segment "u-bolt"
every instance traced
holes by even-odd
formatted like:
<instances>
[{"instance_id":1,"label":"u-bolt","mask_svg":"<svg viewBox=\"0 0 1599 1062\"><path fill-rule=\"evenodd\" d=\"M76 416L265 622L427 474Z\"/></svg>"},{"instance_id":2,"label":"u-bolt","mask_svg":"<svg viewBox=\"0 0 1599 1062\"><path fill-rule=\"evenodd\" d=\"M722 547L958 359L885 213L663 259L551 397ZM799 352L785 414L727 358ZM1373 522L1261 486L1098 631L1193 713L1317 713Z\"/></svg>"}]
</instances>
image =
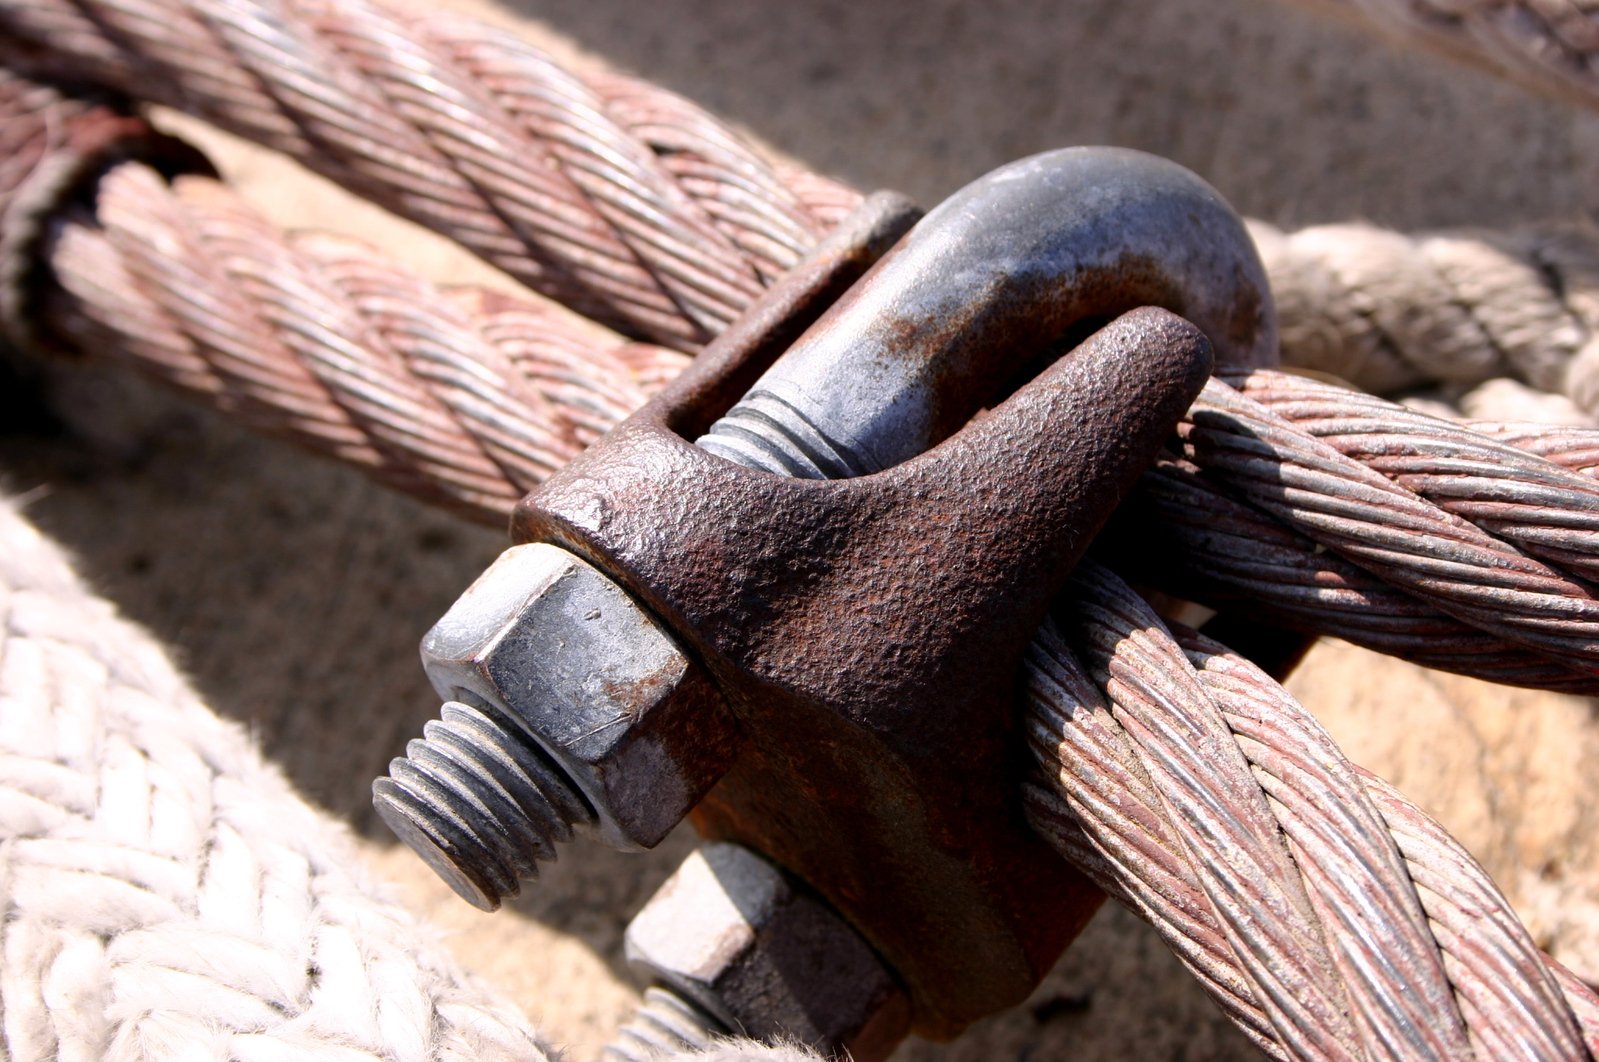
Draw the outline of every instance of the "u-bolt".
<instances>
[{"instance_id":1,"label":"u-bolt","mask_svg":"<svg viewBox=\"0 0 1599 1062\"><path fill-rule=\"evenodd\" d=\"M1263 267L1237 215L1215 190L1185 168L1146 153L1113 148L1074 148L1041 154L1009 164L968 185L927 215L888 256L784 355L698 445L748 466L801 478L843 478L883 470L926 450L963 425L972 413L1044 356L1120 313L1142 306L1161 306L1187 319L1208 335L1221 367L1258 367L1275 363L1277 344L1271 298Z\"/></svg>"},{"instance_id":2,"label":"u-bolt","mask_svg":"<svg viewBox=\"0 0 1599 1062\"><path fill-rule=\"evenodd\" d=\"M623 846L652 845L693 807L702 832L769 855L824 897L885 957L909 992L917 1030L939 1036L1025 996L1097 904L1094 892L1023 827L1012 803L1011 698L1022 652L1071 567L1202 386L1212 357L1232 366L1268 363L1276 347L1265 275L1241 222L1212 189L1180 167L1134 151L1078 148L1024 159L978 180L938 207L839 298L836 291L903 226L905 212L881 200L767 296L656 399L522 502L512 524L518 541L424 639L424 666L451 709L374 787L379 810L462 894L486 907L512 892L577 824Z\"/></svg>"}]
</instances>

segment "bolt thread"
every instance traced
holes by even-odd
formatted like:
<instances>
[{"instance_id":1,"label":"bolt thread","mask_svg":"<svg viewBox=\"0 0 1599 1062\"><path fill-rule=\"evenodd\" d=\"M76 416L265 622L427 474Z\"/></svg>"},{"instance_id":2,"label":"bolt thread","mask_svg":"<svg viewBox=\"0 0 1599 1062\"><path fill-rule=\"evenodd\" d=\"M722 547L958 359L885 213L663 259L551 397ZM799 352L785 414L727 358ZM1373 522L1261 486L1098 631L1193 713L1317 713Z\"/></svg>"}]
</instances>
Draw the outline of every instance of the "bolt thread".
<instances>
[{"instance_id":1,"label":"bolt thread","mask_svg":"<svg viewBox=\"0 0 1599 1062\"><path fill-rule=\"evenodd\" d=\"M621 1027L612 1043L605 1048L602 1057L609 1062L651 1062L689 1050L702 1050L710 1046L715 1039L729 1035L729 1030L707 1012L671 989L658 985L646 989L642 1002L629 1022Z\"/></svg>"},{"instance_id":2,"label":"bolt thread","mask_svg":"<svg viewBox=\"0 0 1599 1062\"><path fill-rule=\"evenodd\" d=\"M752 391L712 425L695 444L735 463L784 476L803 479L847 479L868 470L865 462L842 444L826 436L801 410L768 391Z\"/></svg>"},{"instance_id":3,"label":"bolt thread","mask_svg":"<svg viewBox=\"0 0 1599 1062\"><path fill-rule=\"evenodd\" d=\"M424 738L408 743L405 757L391 761L388 776L373 783L374 806L388 825L466 900L487 911L519 893L522 881L536 879L538 862L555 859L557 846L571 839L576 825L592 823L595 815L564 771L516 725L493 709L454 701L443 704L439 718L424 725Z\"/></svg>"}]
</instances>

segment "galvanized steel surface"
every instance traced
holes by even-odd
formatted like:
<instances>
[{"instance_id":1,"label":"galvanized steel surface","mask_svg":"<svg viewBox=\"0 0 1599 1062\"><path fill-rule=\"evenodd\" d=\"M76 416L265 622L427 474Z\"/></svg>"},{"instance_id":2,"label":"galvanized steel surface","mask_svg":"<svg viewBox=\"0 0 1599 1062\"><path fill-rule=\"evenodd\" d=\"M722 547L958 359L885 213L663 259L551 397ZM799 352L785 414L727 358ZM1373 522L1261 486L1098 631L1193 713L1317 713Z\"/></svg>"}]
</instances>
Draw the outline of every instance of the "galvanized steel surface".
<instances>
[{"instance_id":1,"label":"galvanized steel surface","mask_svg":"<svg viewBox=\"0 0 1599 1062\"><path fill-rule=\"evenodd\" d=\"M1003 386L1013 386L1077 330L1143 305L1162 306L1194 322L1215 343L1219 364L1235 369L1268 366L1276 360L1275 322L1265 273L1241 220L1215 191L1184 168L1145 153L1109 148L1068 148L1017 161L975 180L937 206L855 290L821 318L699 443L716 453L779 474L825 479L870 474L909 459L948 437Z\"/></svg>"},{"instance_id":2,"label":"galvanized steel surface","mask_svg":"<svg viewBox=\"0 0 1599 1062\"><path fill-rule=\"evenodd\" d=\"M446 704L444 712L373 787L375 805L391 827L465 899L486 910L496 909L577 829L590 829L613 848L653 848L700 800L730 762L733 725L705 674L627 594L593 567L555 546L527 545L506 550L422 639L423 669Z\"/></svg>"},{"instance_id":3,"label":"galvanized steel surface","mask_svg":"<svg viewBox=\"0 0 1599 1062\"><path fill-rule=\"evenodd\" d=\"M689 856L630 923L625 942L628 961L713 1017L725 1031L762 1039L796 1039L833 1058L842 1055L867 1062L885 1056L904 1037L910 1016L909 1004L893 976L857 933L824 903L766 860L736 844L706 843Z\"/></svg>"}]
</instances>

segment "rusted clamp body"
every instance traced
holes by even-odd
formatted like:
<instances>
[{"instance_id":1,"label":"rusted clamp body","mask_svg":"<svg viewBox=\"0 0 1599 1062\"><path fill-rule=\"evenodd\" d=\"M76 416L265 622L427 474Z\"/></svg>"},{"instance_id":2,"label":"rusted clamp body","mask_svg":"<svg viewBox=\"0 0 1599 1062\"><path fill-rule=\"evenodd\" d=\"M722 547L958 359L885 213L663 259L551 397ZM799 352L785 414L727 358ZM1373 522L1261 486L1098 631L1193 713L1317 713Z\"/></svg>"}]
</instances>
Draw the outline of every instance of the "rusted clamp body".
<instances>
[{"instance_id":1,"label":"rusted clamp body","mask_svg":"<svg viewBox=\"0 0 1599 1062\"><path fill-rule=\"evenodd\" d=\"M1230 259L1225 265L1140 257L1103 200L1125 189L1078 182L1136 177L1134 218L1149 219L1149 202L1168 204L1192 226L1237 224L1218 198L1196 217L1196 178L1129 152L1027 160L941 207L841 300L817 315L831 270L792 279L645 408L525 500L512 521L517 540L555 542L605 571L663 621L713 677L739 733L724 774L694 815L702 833L762 851L819 891L883 954L910 991L917 1032L941 1037L1026 996L1097 906L1098 894L1025 829L1015 802L1014 702L1021 655L1071 568L1192 401L1210 370L1210 347L1199 330L1169 313L1145 308L1115 320L1006 397L1019 372L1052 356L1074 328L1150 302L1167 303L1201 316L1239 362L1271 344L1264 282L1239 268L1236 238L1221 251L1204 239L1171 242ZM751 389L756 418L799 417L765 434L776 475L710 453L725 428L691 444ZM825 424L828 409L862 430L849 442ZM817 474L858 474L843 480L797 479L808 459Z\"/></svg>"},{"instance_id":2,"label":"rusted clamp body","mask_svg":"<svg viewBox=\"0 0 1599 1062\"><path fill-rule=\"evenodd\" d=\"M1138 153L1097 149L1050 153L1003 168L957 194L895 244L914 217L896 197L876 197L802 267L784 279L655 400L526 499L513 517L513 547L424 639L424 661L439 693L454 702L374 789L383 816L470 900L491 908L577 827L624 846L651 845L691 807L703 834L759 851L829 903L885 960L911 1004L862 1013L858 1028L831 1027L825 1048L882 1056L907 1028L939 1038L1026 996L1097 906L1100 896L1025 828L1015 798L1019 751L1012 737L1020 660L1053 594L1204 383L1212 357L1234 366L1268 362L1276 346L1264 273L1238 218L1208 186L1177 166Z\"/></svg>"}]
</instances>

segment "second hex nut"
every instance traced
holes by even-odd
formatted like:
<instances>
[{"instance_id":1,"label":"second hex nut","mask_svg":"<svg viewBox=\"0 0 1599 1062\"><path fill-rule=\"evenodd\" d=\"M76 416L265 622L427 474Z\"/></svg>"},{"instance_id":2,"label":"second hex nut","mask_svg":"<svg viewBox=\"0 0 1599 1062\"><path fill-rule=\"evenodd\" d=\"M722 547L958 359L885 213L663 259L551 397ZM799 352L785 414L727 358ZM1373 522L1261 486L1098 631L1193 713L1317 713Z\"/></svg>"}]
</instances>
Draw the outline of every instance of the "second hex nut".
<instances>
[{"instance_id":1,"label":"second hex nut","mask_svg":"<svg viewBox=\"0 0 1599 1062\"><path fill-rule=\"evenodd\" d=\"M629 961L703 1009L732 1031L762 1039L795 1038L821 1051L866 1060L881 1058L907 1034L910 1004L880 958L838 914L767 861L737 844L707 843L689 857L629 925L624 943Z\"/></svg>"}]
</instances>

